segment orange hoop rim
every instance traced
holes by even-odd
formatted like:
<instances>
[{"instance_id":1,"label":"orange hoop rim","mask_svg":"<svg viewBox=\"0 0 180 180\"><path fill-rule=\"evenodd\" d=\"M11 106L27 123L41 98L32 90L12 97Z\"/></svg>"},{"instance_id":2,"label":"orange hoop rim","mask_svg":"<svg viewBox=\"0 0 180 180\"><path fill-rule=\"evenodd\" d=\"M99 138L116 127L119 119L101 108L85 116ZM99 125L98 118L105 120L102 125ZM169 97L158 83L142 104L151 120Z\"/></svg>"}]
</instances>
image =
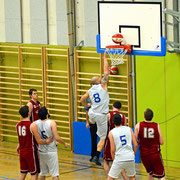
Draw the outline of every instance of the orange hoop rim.
<instances>
[{"instance_id":1,"label":"orange hoop rim","mask_svg":"<svg viewBox=\"0 0 180 180\"><path fill-rule=\"evenodd\" d=\"M123 50L127 49L127 53L131 53L132 51L132 45L110 45L106 46L106 49L125 49Z\"/></svg>"}]
</instances>

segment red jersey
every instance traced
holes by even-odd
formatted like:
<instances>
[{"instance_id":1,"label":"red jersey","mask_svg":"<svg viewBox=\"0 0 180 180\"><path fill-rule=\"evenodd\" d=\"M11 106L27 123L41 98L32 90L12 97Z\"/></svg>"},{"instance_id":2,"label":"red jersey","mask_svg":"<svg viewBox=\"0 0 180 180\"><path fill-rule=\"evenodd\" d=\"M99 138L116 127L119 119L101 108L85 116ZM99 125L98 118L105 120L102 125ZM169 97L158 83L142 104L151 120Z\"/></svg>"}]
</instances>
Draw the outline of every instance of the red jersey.
<instances>
[{"instance_id":1,"label":"red jersey","mask_svg":"<svg viewBox=\"0 0 180 180\"><path fill-rule=\"evenodd\" d=\"M139 141L139 147L141 156L147 156L147 155L155 153L160 152L160 142L159 137L160 139L159 130L159 125L157 123L151 122L146 122L144 121L139 123L139 131L138 135Z\"/></svg>"},{"instance_id":2,"label":"red jersey","mask_svg":"<svg viewBox=\"0 0 180 180\"><path fill-rule=\"evenodd\" d=\"M32 105L32 111L30 117L31 122L33 122L39 119L38 114L38 112L41 107L40 103L38 100L36 103L32 100L30 100L30 102Z\"/></svg>"},{"instance_id":3,"label":"red jersey","mask_svg":"<svg viewBox=\"0 0 180 180\"><path fill-rule=\"evenodd\" d=\"M20 153L21 151L34 150L34 140L33 135L30 130L30 128L31 122L29 121L20 121L16 126L19 142Z\"/></svg>"},{"instance_id":4,"label":"red jersey","mask_svg":"<svg viewBox=\"0 0 180 180\"><path fill-rule=\"evenodd\" d=\"M112 160L110 149L110 141L108 137L109 132L114 128L115 128L115 126L113 120L113 115L117 113L118 113L120 114L122 119L121 119L123 127L125 124L125 120L126 120L125 116L118 111L113 111L111 112L110 113L110 121L108 123L108 130L106 139L105 143L105 147L103 152L103 156L105 160Z\"/></svg>"},{"instance_id":5,"label":"red jersey","mask_svg":"<svg viewBox=\"0 0 180 180\"><path fill-rule=\"evenodd\" d=\"M108 130L110 131L111 130L115 127L113 120L113 115L117 113L119 113L121 116L121 122L123 123L121 123L123 127L125 124L125 120L126 120L125 116L118 111L113 111L111 112L110 113L110 117L109 126ZM108 131L108 133L109 133L109 132Z\"/></svg>"},{"instance_id":6,"label":"red jersey","mask_svg":"<svg viewBox=\"0 0 180 180\"><path fill-rule=\"evenodd\" d=\"M30 130L30 128L31 122L26 120L27 121L23 120L24 121L20 121L16 126L19 141L20 159L20 167L21 173L26 173L30 172L31 175L33 175L40 172L39 161L38 156L38 152L36 147L34 143L34 140L33 135Z\"/></svg>"}]
</instances>

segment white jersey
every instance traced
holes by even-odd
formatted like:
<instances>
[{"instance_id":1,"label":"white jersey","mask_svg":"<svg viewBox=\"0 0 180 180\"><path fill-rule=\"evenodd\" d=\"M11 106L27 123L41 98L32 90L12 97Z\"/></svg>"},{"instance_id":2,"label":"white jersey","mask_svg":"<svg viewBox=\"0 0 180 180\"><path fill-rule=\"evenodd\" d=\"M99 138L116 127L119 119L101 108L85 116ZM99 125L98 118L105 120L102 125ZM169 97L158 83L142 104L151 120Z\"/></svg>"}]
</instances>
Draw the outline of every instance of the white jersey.
<instances>
[{"instance_id":1,"label":"white jersey","mask_svg":"<svg viewBox=\"0 0 180 180\"><path fill-rule=\"evenodd\" d=\"M112 133L116 149L115 154L115 159L119 161L130 161L134 160L134 152L132 148L132 138L131 129L129 127L125 126L120 126L115 128L110 131Z\"/></svg>"},{"instance_id":2,"label":"white jersey","mask_svg":"<svg viewBox=\"0 0 180 180\"><path fill-rule=\"evenodd\" d=\"M103 113L101 114L108 113L109 111L109 95L107 91L102 88L101 84L97 84L99 85L93 85L89 91L88 91L90 99L92 103L91 108L89 110L95 113Z\"/></svg>"},{"instance_id":3,"label":"white jersey","mask_svg":"<svg viewBox=\"0 0 180 180\"><path fill-rule=\"evenodd\" d=\"M48 138L53 137L52 130L51 129L51 122L53 121L49 120L41 121L43 120L38 120L37 119L36 124L38 128L38 131L42 139L44 139ZM41 152L47 153L48 152L57 152L57 149L56 140L53 138L53 140L50 144L46 145L39 145L38 151L39 150Z\"/></svg>"}]
</instances>

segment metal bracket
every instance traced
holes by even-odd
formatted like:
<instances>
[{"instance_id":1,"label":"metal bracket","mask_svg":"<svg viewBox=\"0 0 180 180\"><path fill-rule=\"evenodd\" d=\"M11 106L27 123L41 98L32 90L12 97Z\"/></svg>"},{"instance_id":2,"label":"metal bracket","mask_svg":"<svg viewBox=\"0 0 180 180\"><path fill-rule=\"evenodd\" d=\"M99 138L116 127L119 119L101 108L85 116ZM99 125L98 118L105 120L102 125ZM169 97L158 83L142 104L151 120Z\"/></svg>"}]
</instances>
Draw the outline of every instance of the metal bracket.
<instances>
[{"instance_id":1,"label":"metal bracket","mask_svg":"<svg viewBox=\"0 0 180 180\"><path fill-rule=\"evenodd\" d=\"M79 49L84 46L84 40L81 40L79 44L76 46L75 45L75 49Z\"/></svg>"}]
</instances>

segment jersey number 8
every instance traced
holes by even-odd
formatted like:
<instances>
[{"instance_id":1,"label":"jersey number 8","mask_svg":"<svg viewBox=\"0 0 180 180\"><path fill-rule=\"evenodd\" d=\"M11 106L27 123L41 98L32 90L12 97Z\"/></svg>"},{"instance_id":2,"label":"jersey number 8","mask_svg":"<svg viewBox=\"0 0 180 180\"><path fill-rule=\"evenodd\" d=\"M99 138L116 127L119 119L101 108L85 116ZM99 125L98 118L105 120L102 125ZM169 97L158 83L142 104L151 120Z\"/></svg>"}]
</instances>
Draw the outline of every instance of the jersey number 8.
<instances>
[{"instance_id":1,"label":"jersey number 8","mask_svg":"<svg viewBox=\"0 0 180 180\"><path fill-rule=\"evenodd\" d=\"M99 96L99 93L95 93L94 95L93 93L94 101L97 103L99 103L101 100Z\"/></svg>"}]
</instances>

